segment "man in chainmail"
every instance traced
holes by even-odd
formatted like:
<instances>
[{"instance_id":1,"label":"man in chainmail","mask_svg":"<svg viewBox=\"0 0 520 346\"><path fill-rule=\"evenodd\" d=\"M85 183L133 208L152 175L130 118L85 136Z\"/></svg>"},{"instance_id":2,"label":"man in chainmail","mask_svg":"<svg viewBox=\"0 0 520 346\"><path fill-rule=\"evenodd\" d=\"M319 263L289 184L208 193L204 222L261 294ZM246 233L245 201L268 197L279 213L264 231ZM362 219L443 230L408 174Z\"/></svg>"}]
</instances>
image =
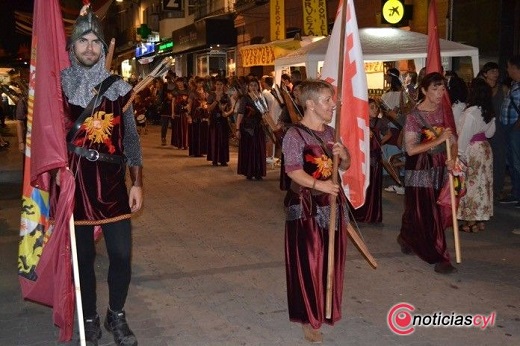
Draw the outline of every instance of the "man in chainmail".
<instances>
[{"instance_id":1,"label":"man in chainmail","mask_svg":"<svg viewBox=\"0 0 520 346\"><path fill-rule=\"evenodd\" d=\"M100 321L96 306L96 284L94 268L95 253L94 228L99 225L102 229L110 263L108 273L109 301L104 327L112 334L117 345L138 345L137 340L127 323L124 308L131 277L131 215L142 207L142 155L131 103L132 87L120 78L110 75L105 68L106 45L98 17L87 7L77 19L68 45L71 66L62 72L62 84L66 105L67 142L69 153L69 166L75 177L76 184L74 213L82 302L87 345L97 345L101 334ZM132 186L127 190L125 178L128 165Z\"/></svg>"}]
</instances>

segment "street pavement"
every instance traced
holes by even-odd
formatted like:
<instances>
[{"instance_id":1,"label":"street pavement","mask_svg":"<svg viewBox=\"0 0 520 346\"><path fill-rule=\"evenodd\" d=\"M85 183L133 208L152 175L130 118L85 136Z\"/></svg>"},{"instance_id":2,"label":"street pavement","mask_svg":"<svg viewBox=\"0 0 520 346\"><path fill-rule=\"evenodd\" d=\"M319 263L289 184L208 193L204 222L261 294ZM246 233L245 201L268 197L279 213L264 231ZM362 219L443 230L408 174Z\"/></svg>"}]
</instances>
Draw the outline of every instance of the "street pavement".
<instances>
[{"instance_id":1,"label":"street pavement","mask_svg":"<svg viewBox=\"0 0 520 346\"><path fill-rule=\"evenodd\" d=\"M214 167L204 158L189 158L186 151L160 145L159 127L151 125L142 137L144 156L145 206L133 219L133 277L125 309L129 322L142 346L181 345L306 345L300 325L290 322L287 314L284 257L284 215L282 205L284 194L278 188L279 167L269 167L267 177L262 181L250 181L236 174L237 149L233 145L229 167ZM520 345L520 236L512 233L512 229L520 225L520 210L510 206L495 206L495 215L482 233L460 233L462 262L456 265L459 273L444 275L435 273L432 266L413 256L402 254L396 242L405 197L384 191L383 225L358 225L363 237L378 262L376 271L370 267L351 243L348 247L343 300L343 318L333 327L323 326L324 345ZM22 300L17 278L17 253L20 206L21 157L14 147L0 154L0 345L58 345L58 330L52 325L52 309ZM479 322L478 316L491 317L491 325L484 329L474 326L458 327L410 326L406 318L422 318L426 322L442 315L446 321L465 314ZM98 309L103 321L107 303L106 275L108 262L103 241L98 244L97 268L98 288ZM395 329L409 335L396 335L386 322L391 308L395 313L390 320ZM114 345L112 338L105 330L99 345ZM453 233L447 230L448 248L454 258ZM14 122L4 134L15 145ZM77 345L77 334L74 341L62 345Z\"/></svg>"}]
</instances>

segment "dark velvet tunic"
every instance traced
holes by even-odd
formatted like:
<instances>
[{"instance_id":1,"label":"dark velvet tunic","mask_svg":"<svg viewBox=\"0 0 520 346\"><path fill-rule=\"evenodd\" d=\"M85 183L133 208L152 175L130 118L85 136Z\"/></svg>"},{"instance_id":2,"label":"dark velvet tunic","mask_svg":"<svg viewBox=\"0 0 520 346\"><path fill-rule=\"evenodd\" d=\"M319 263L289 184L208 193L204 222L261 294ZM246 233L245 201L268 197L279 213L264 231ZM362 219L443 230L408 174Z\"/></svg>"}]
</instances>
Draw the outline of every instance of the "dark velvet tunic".
<instances>
[{"instance_id":1,"label":"dark velvet tunic","mask_svg":"<svg viewBox=\"0 0 520 346\"><path fill-rule=\"evenodd\" d=\"M342 318L341 310L347 239L346 226L348 222L348 215L346 209L346 198L342 190L337 198L337 212L334 259L334 274L332 309L331 319L326 319L325 314L328 245L329 237L330 202L329 195L309 188L298 186L293 180L284 200L286 215L285 238L285 254L289 319L294 322L308 323L315 329L320 328L323 323L332 324ZM332 170L332 159L328 157L317 140L298 127L292 127L286 134L283 144L287 173L301 168L308 174L319 180L326 180L331 178ZM325 132L313 132L326 143L333 139L333 128L327 127Z\"/></svg>"},{"instance_id":2,"label":"dark velvet tunic","mask_svg":"<svg viewBox=\"0 0 520 346\"><path fill-rule=\"evenodd\" d=\"M179 149L186 149L188 146L188 116L187 112L188 98L188 90L174 90L174 97L173 101L174 105L174 114L172 122L172 127L171 144Z\"/></svg>"},{"instance_id":3,"label":"dark velvet tunic","mask_svg":"<svg viewBox=\"0 0 520 346\"><path fill-rule=\"evenodd\" d=\"M207 109L202 107L206 100L206 96L197 95L194 99L193 97L191 113L191 122L188 126L188 138L189 156L199 157L207 154L208 148L209 114Z\"/></svg>"},{"instance_id":4,"label":"dark velvet tunic","mask_svg":"<svg viewBox=\"0 0 520 346\"><path fill-rule=\"evenodd\" d=\"M131 211L129 206L127 189L125 182L126 165L106 162L100 160L96 161L90 161L74 153L69 152L69 166L75 177L76 182L74 216L75 224L96 224L107 223L131 217ZM114 101L104 98L100 106L95 109L92 115L87 117L72 142L75 146L95 149L100 153L124 156L124 149L123 145L124 129L122 109L130 97L130 93L124 97L120 97ZM83 111L83 107L68 104L69 127L76 120Z\"/></svg>"},{"instance_id":5,"label":"dark velvet tunic","mask_svg":"<svg viewBox=\"0 0 520 346\"><path fill-rule=\"evenodd\" d=\"M354 219L359 222L372 223L378 223L382 222L382 163L381 165L382 153L381 146L379 140L380 136L380 132L379 128L375 126L375 121L371 118L370 149L370 181L366 193L365 203L358 209L351 208Z\"/></svg>"},{"instance_id":6,"label":"dark velvet tunic","mask_svg":"<svg viewBox=\"0 0 520 346\"><path fill-rule=\"evenodd\" d=\"M249 177L261 177L266 176L266 138L264 129L262 123L262 115L254 105L252 99L248 96L243 96L238 113L244 115L240 124L240 138L238 152L238 156L237 173Z\"/></svg>"},{"instance_id":7,"label":"dark velvet tunic","mask_svg":"<svg viewBox=\"0 0 520 346\"><path fill-rule=\"evenodd\" d=\"M402 218L402 224L399 238L422 259L430 264L449 261L449 254L446 246L445 233L441 208L437 202L442 187L447 177L447 171L445 166L446 158L446 151L432 150L415 155L406 155L405 166L405 208ZM405 128L406 134L415 133L416 143L423 143L433 139L431 132L422 122L418 116L419 111L427 123L438 130L445 127L441 109L433 113L422 112L415 108L407 117ZM440 145L445 147L444 143Z\"/></svg>"},{"instance_id":8,"label":"dark velvet tunic","mask_svg":"<svg viewBox=\"0 0 520 346\"><path fill-rule=\"evenodd\" d=\"M209 126L208 149L207 160L215 164L219 163L223 165L229 161L229 134L230 130L227 117L223 117L223 112L218 103L213 109L210 114ZM231 102L228 95L224 93L219 103L230 105ZM208 98L208 104L212 104L216 98L216 94L210 94Z\"/></svg>"}]
</instances>

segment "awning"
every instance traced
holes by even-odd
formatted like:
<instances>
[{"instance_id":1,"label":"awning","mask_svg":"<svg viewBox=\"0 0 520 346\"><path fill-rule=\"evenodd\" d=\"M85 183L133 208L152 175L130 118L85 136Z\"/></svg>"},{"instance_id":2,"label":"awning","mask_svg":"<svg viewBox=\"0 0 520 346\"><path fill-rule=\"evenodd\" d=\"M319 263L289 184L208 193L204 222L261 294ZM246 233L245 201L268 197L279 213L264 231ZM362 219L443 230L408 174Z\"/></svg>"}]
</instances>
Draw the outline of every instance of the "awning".
<instances>
[{"instance_id":1,"label":"awning","mask_svg":"<svg viewBox=\"0 0 520 346\"><path fill-rule=\"evenodd\" d=\"M427 54L428 36L421 33L394 28L363 28L358 30L365 62L380 61L393 61L413 59L418 70L424 65ZM308 45L276 60L275 65L276 79L278 82L283 66L306 66L307 74L308 78L316 78L318 69L318 62L324 61L330 37L326 38ZM460 57L467 56L471 57L473 72L475 77L479 70L479 55L478 48L452 41L440 39L440 53L441 57Z\"/></svg>"},{"instance_id":2,"label":"awning","mask_svg":"<svg viewBox=\"0 0 520 346\"><path fill-rule=\"evenodd\" d=\"M296 50L309 43L307 40L289 39L274 41L264 44L257 44L244 46L239 49L242 59L242 67L259 66L265 66L274 65L275 59L282 57Z\"/></svg>"}]
</instances>

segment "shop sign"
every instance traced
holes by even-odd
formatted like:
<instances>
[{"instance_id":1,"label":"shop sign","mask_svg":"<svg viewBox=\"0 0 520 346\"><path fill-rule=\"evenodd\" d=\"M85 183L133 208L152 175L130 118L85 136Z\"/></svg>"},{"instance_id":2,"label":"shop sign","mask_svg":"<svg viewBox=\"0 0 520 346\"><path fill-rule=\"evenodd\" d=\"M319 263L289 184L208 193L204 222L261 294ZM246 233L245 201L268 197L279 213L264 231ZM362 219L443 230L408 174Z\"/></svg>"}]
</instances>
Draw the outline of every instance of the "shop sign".
<instances>
[{"instance_id":1,"label":"shop sign","mask_svg":"<svg viewBox=\"0 0 520 346\"><path fill-rule=\"evenodd\" d=\"M242 58L242 63L243 67L255 66L259 66L274 65L275 56L273 47L265 45L258 47L245 47L240 49L241 54Z\"/></svg>"}]
</instances>

